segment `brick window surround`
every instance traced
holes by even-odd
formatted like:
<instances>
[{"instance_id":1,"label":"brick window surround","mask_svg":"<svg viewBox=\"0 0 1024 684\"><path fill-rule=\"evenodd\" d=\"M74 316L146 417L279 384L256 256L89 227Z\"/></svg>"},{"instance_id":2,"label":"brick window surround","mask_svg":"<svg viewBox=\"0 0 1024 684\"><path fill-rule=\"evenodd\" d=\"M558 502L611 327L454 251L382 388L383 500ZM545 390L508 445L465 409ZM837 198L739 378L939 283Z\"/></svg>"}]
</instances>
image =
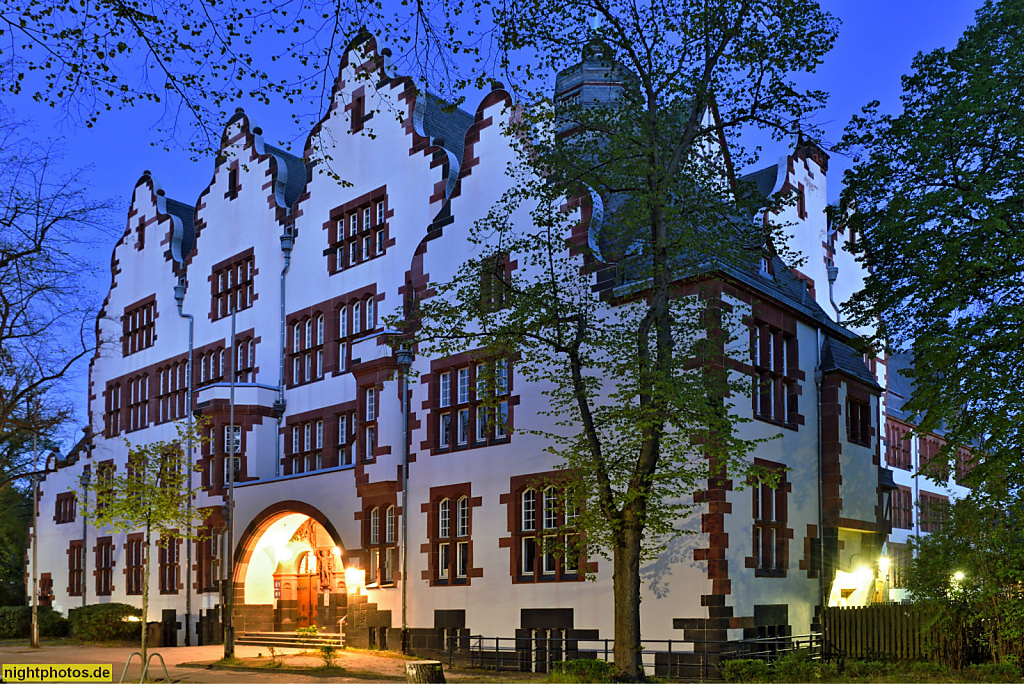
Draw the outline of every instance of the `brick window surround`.
<instances>
[{"instance_id":1,"label":"brick window surround","mask_svg":"<svg viewBox=\"0 0 1024 684\"><path fill-rule=\"evenodd\" d=\"M911 432L911 427L886 419L886 464L891 467L907 471L911 471L913 467L912 463L911 444L910 436Z\"/></svg>"},{"instance_id":2,"label":"brick window surround","mask_svg":"<svg viewBox=\"0 0 1024 684\"><path fill-rule=\"evenodd\" d=\"M159 542L159 590L161 594L177 594L180 584L180 546L183 540L173 535L162 536Z\"/></svg>"},{"instance_id":3,"label":"brick window surround","mask_svg":"<svg viewBox=\"0 0 1024 684\"><path fill-rule=\"evenodd\" d=\"M195 541L196 560L195 569L195 590L200 593L219 592L220 568L220 536L221 530L212 525L208 524L200 528L200 538Z\"/></svg>"},{"instance_id":4,"label":"brick window surround","mask_svg":"<svg viewBox=\"0 0 1024 684\"><path fill-rule=\"evenodd\" d=\"M68 551L68 587L67 591L70 596L82 596L85 584L85 555L86 551L83 540L70 540Z\"/></svg>"},{"instance_id":5,"label":"brick window surround","mask_svg":"<svg viewBox=\"0 0 1024 684\"><path fill-rule=\"evenodd\" d=\"M847 437L849 442L870 447L874 431L872 423L872 408L870 402L847 397L846 413Z\"/></svg>"},{"instance_id":6,"label":"brick window surround","mask_svg":"<svg viewBox=\"0 0 1024 684\"><path fill-rule=\"evenodd\" d=\"M505 360L495 361L484 359L475 354L467 353L432 361L430 376L423 381L429 382L430 392L428 403L430 410L428 440L423 446L435 454L509 443L512 434L514 406L518 403L518 397L513 395L514 377L512 364ZM495 389L495 397L488 396L492 384Z\"/></svg>"},{"instance_id":7,"label":"brick window surround","mask_svg":"<svg viewBox=\"0 0 1024 684\"><path fill-rule=\"evenodd\" d=\"M945 443L941 438L931 435L924 435L919 438L918 452L919 456L919 471L933 481L946 482L949 478L949 472L948 465L938 463L934 466L931 465L932 461L937 458L939 452Z\"/></svg>"},{"instance_id":8,"label":"brick window surround","mask_svg":"<svg viewBox=\"0 0 1024 684\"><path fill-rule=\"evenodd\" d=\"M798 341L796 337L775 326L757 319L749 319L750 359L753 370L752 410L755 418L796 430L803 421L799 412L800 378Z\"/></svg>"},{"instance_id":9,"label":"brick window surround","mask_svg":"<svg viewBox=\"0 0 1024 684\"><path fill-rule=\"evenodd\" d=\"M77 501L75 492L62 492L56 496L54 521L58 524L70 523L75 521L76 517Z\"/></svg>"},{"instance_id":10,"label":"brick window surround","mask_svg":"<svg viewBox=\"0 0 1024 684\"><path fill-rule=\"evenodd\" d=\"M143 559L144 551L144 539L141 533L128 534L124 547L126 560L124 572L126 579L126 595L141 595L143 591L144 569Z\"/></svg>"},{"instance_id":11,"label":"brick window surround","mask_svg":"<svg viewBox=\"0 0 1024 684\"><path fill-rule=\"evenodd\" d=\"M121 382L108 382L106 390L104 393L106 405L104 419L105 417L104 434L108 437L113 437L119 435L122 429L121 418Z\"/></svg>"},{"instance_id":12,"label":"brick window surround","mask_svg":"<svg viewBox=\"0 0 1024 684\"><path fill-rule=\"evenodd\" d=\"M125 307L122 317L122 355L126 357L137 352L150 347L154 344L155 338L156 298L154 294Z\"/></svg>"},{"instance_id":13,"label":"brick window surround","mask_svg":"<svg viewBox=\"0 0 1024 684\"><path fill-rule=\"evenodd\" d=\"M157 422L161 423L186 417L187 407L188 365L187 361L177 361L157 369Z\"/></svg>"},{"instance_id":14,"label":"brick window surround","mask_svg":"<svg viewBox=\"0 0 1024 684\"><path fill-rule=\"evenodd\" d=\"M285 455L288 462L285 470L286 474L299 474L322 469L325 465L324 460L325 433L326 425L324 419L319 417L314 420L309 420L297 423L290 423L287 427L286 450Z\"/></svg>"},{"instance_id":15,"label":"brick window surround","mask_svg":"<svg viewBox=\"0 0 1024 684\"><path fill-rule=\"evenodd\" d=\"M921 491L918 503L919 508L920 530L926 533L936 532L940 530L947 514L949 502L948 496Z\"/></svg>"},{"instance_id":16,"label":"brick window surround","mask_svg":"<svg viewBox=\"0 0 1024 684\"><path fill-rule=\"evenodd\" d=\"M780 478L775 489L760 481L749 482L752 495L752 538L751 555L745 559L745 567L754 569L755 577L787 577L789 562L789 543L793 536L793 530L788 527L788 498L793 485L786 480L785 465L755 458L755 465L779 471Z\"/></svg>"},{"instance_id":17,"label":"brick window surround","mask_svg":"<svg viewBox=\"0 0 1024 684\"><path fill-rule=\"evenodd\" d=\"M111 536L96 538L94 571L95 581L95 595L100 596L110 596L113 590L113 568L115 564L113 557L113 542Z\"/></svg>"},{"instance_id":18,"label":"brick window surround","mask_svg":"<svg viewBox=\"0 0 1024 684\"><path fill-rule=\"evenodd\" d=\"M421 507L421 511L427 514L428 543L422 545L421 551L428 554L428 569L422 575L433 586L459 586L471 584L473 578L483 576L483 570L473 566L473 509L482 505L482 497L472 497L471 482L430 488L430 501Z\"/></svg>"},{"instance_id":19,"label":"brick window surround","mask_svg":"<svg viewBox=\"0 0 1024 684\"><path fill-rule=\"evenodd\" d=\"M898 486L892 493L892 525L894 529L913 529L913 494L910 488L902 486Z\"/></svg>"},{"instance_id":20,"label":"brick window surround","mask_svg":"<svg viewBox=\"0 0 1024 684\"><path fill-rule=\"evenodd\" d=\"M363 548L366 559L366 586L377 586L381 587L394 586L398 575L398 527L400 523L398 506L394 503L383 504L364 509L362 518L363 524Z\"/></svg>"},{"instance_id":21,"label":"brick window surround","mask_svg":"<svg viewBox=\"0 0 1024 684\"><path fill-rule=\"evenodd\" d=\"M510 481L510 492L499 497L508 507L510 538L499 540L499 546L510 546L511 575L513 583L530 583L582 581L586 572L595 572L594 564L584 565L586 560L581 549L580 535L574 529L575 514L565 506L563 491L559 481L567 476L562 473L546 473L512 477Z\"/></svg>"},{"instance_id":22,"label":"brick window surround","mask_svg":"<svg viewBox=\"0 0 1024 684\"><path fill-rule=\"evenodd\" d=\"M388 208L386 186L382 186L330 211L330 219L324 225L328 239L328 246L323 253L327 257L329 273L335 274L383 256L392 242L389 229L389 220L393 214Z\"/></svg>"},{"instance_id":23,"label":"brick window surround","mask_svg":"<svg viewBox=\"0 0 1024 684\"><path fill-rule=\"evenodd\" d=\"M258 271L255 267L253 247L214 265L210 276L211 290L211 320L216 320L230 315L233 306L238 311L251 307L257 297L254 286L254 279Z\"/></svg>"},{"instance_id":24,"label":"brick window surround","mask_svg":"<svg viewBox=\"0 0 1024 684\"><path fill-rule=\"evenodd\" d=\"M289 360L286 365L291 369L288 386L296 386L323 379L325 369L325 348L327 317L323 310L317 309L312 314L289 317L288 323L290 332L288 339L289 346L288 351Z\"/></svg>"}]
</instances>

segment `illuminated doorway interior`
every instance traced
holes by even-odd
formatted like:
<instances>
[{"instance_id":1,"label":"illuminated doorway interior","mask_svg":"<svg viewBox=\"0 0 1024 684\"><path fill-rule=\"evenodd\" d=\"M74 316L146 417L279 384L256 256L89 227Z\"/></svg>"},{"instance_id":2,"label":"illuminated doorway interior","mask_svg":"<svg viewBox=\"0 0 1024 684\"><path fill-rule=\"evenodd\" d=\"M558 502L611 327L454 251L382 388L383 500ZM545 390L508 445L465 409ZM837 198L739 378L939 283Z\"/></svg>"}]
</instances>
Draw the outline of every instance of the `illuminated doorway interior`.
<instances>
[{"instance_id":1,"label":"illuminated doorway interior","mask_svg":"<svg viewBox=\"0 0 1024 684\"><path fill-rule=\"evenodd\" d=\"M264 631L293 632L297 628L317 625L322 631L339 632L347 604L343 552L320 523L304 514L286 513L270 521L253 546L244 569L243 600L237 602L236 619L240 624L236 629L248 632Z\"/></svg>"}]
</instances>

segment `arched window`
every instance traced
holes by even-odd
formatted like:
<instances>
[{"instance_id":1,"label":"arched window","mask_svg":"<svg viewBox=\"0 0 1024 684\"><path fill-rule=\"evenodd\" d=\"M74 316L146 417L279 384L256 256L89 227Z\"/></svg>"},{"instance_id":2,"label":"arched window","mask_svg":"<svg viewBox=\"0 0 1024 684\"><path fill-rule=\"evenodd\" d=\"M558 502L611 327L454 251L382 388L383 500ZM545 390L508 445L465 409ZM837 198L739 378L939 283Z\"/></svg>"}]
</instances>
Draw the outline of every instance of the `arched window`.
<instances>
[{"instance_id":1,"label":"arched window","mask_svg":"<svg viewBox=\"0 0 1024 684\"><path fill-rule=\"evenodd\" d=\"M374 545L379 544L379 529L380 517L379 508L374 507L370 512L369 533L369 544Z\"/></svg>"},{"instance_id":2,"label":"arched window","mask_svg":"<svg viewBox=\"0 0 1024 684\"><path fill-rule=\"evenodd\" d=\"M357 301L353 306L353 323L352 327L354 335L362 331L362 308L361 303Z\"/></svg>"},{"instance_id":3,"label":"arched window","mask_svg":"<svg viewBox=\"0 0 1024 684\"><path fill-rule=\"evenodd\" d=\"M387 508L386 513L385 543L394 543L396 540L396 520L397 516L395 506L392 505Z\"/></svg>"},{"instance_id":4,"label":"arched window","mask_svg":"<svg viewBox=\"0 0 1024 684\"><path fill-rule=\"evenodd\" d=\"M305 324L305 343L307 349L313 346L312 327L312 319L306 319Z\"/></svg>"},{"instance_id":5,"label":"arched window","mask_svg":"<svg viewBox=\"0 0 1024 684\"><path fill-rule=\"evenodd\" d=\"M296 352L301 350L301 326L298 322L293 325L293 351Z\"/></svg>"},{"instance_id":6,"label":"arched window","mask_svg":"<svg viewBox=\"0 0 1024 684\"><path fill-rule=\"evenodd\" d=\"M366 326L367 330L373 330L376 326L376 317L374 300L372 296L371 296L366 299Z\"/></svg>"},{"instance_id":7,"label":"arched window","mask_svg":"<svg viewBox=\"0 0 1024 684\"><path fill-rule=\"evenodd\" d=\"M324 342L324 318L322 314L317 316L316 323L316 335L317 345L322 345Z\"/></svg>"},{"instance_id":8,"label":"arched window","mask_svg":"<svg viewBox=\"0 0 1024 684\"><path fill-rule=\"evenodd\" d=\"M557 509L558 507L556 489L552 486L545 489L543 499L543 529L548 530L557 528Z\"/></svg>"},{"instance_id":9,"label":"arched window","mask_svg":"<svg viewBox=\"0 0 1024 684\"><path fill-rule=\"evenodd\" d=\"M450 499L445 498L440 501L438 510L439 516L438 536L442 538L448 538L450 535Z\"/></svg>"},{"instance_id":10,"label":"arched window","mask_svg":"<svg viewBox=\"0 0 1024 684\"><path fill-rule=\"evenodd\" d=\"M344 338L348 336L348 308L346 305L342 305L338 310L339 326L339 338Z\"/></svg>"},{"instance_id":11,"label":"arched window","mask_svg":"<svg viewBox=\"0 0 1024 684\"><path fill-rule=\"evenodd\" d=\"M469 536L469 498L464 496L457 500L456 519L456 533L458 537L465 537Z\"/></svg>"},{"instance_id":12,"label":"arched window","mask_svg":"<svg viewBox=\"0 0 1024 684\"><path fill-rule=\"evenodd\" d=\"M536 492L533 488L528 488L521 494L521 529L525 531L532 531L536 529Z\"/></svg>"}]
</instances>

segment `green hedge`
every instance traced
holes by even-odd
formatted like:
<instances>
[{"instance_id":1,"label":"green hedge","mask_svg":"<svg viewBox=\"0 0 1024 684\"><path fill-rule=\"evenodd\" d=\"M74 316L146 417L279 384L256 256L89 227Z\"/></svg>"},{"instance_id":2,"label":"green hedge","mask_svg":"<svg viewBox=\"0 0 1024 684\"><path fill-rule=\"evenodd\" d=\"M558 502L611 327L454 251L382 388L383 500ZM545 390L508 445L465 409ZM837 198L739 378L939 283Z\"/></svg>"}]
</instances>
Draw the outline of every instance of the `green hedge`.
<instances>
[{"instance_id":1,"label":"green hedge","mask_svg":"<svg viewBox=\"0 0 1024 684\"><path fill-rule=\"evenodd\" d=\"M553 663L552 671L548 678L549 682L583 683L592 682L610 682L615 680L615 669L613 664L602 660L592 659L582 659L580 660L571 660Z\"/></svg>"},{"instance_id":2,"label":"green hedge","mask_svg":"<svg viewBox=\"0 0 1024 684\"><path fill-rule=\"evenodd\" d=\"M28 638L31 630L32 610L30 606L0 606L0 639ZM69 622L58 612L48 607L39 607L38 614L39 633L41 637L60 637L67 636L69 629Z\"/></svg>"},{"instance_id":3,"label":"green hedge","mask_svg":"<svg viewBox=\"0 0 1024 684\"><path fill-rule=\"evenodd\" d=\"M84 641L128 641L139 640L141 636L141 621L125 621L126 616L140 617L141 609L126 604L118 603L106 603L86 606L68 611L71 624L71 633L74 638Z\"/></svg>"}]
</instances>

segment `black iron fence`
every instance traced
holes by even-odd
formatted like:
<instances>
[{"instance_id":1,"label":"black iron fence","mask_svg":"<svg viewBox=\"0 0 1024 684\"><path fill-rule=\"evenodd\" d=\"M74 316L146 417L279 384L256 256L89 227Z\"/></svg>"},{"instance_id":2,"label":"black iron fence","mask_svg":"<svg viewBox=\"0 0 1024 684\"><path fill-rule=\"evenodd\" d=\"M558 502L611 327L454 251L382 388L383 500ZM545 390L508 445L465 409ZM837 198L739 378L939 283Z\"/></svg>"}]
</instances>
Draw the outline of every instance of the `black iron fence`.
<instances>
[{"instance_id":1,"label":"black iron fence","mask_svg":"<svg viewBox=\"0 0 1024 684\"><path fill-rule=\"evenodd\" d=\"M614 657L614 639L581 638L572 634L572 630L549 630L531 630L531 634L511 637L467 635L456 630L444 630L440 651L420 653L446 661L449 666L481 668L497 671L535 672L550 672L557 662L572 660L600 660L611 662ZM721 680L719 666L727 659L750 658L773 660L793 651L806 650L812 659L834 658L839 652L833 647L825 647L820 634L725 641L642 640L641 660L646 674L669 679L689 681Z\"/></svg>"}]
</instances>

